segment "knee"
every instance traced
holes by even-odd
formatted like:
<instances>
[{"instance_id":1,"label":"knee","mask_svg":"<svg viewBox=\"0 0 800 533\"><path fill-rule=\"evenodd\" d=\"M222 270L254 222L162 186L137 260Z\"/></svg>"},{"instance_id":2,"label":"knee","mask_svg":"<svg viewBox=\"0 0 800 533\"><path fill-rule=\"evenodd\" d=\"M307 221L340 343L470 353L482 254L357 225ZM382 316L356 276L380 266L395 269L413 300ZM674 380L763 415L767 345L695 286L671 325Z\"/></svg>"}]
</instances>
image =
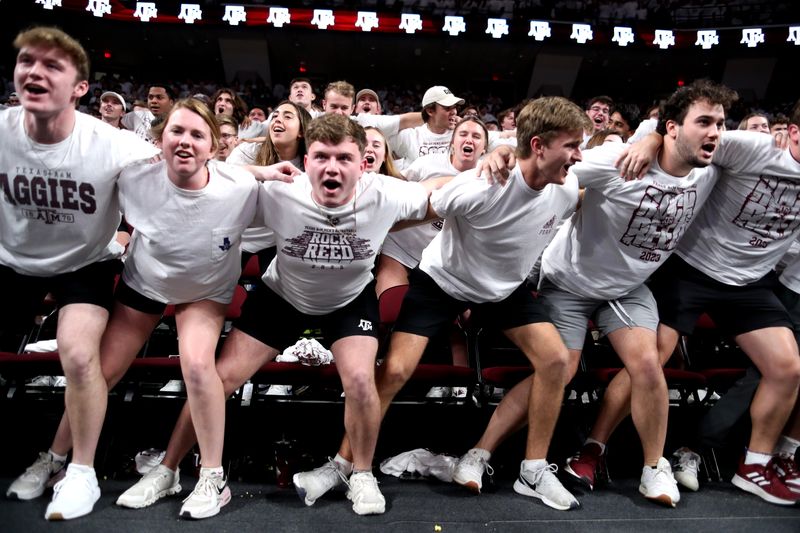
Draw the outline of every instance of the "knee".
<instances>
[{"instance_id":1,"label":"knee","mask_svg":"<svg viewBox=\"0 0 800 533\"><path fill-rule=\"evenodd\" d=\"M67 349L61 348L59 352L62 367L67 378L68 383L78 385L87 382L95 375L102 375L99 362L99 355L89 350L84 350L75 348Z\"/></svg>"},{"instance_id":2,"label":"knee","mask_svg":"<svg viewBox=\"0 0 800 533\"><path fill-rule=\"evenodd\" d=\"M539 359L534 365L535 373L546 379L565 384L572 378L577 370L579 356L574 356L566 349L555 351Z\"/></svg>"},{"instance_id":3,"label":"knee","mask_svg":"<svg viewBox=\"0 0 800 533\"><path fill-rule=\"evenodd\" d=\"M652 390L666 388L666 383L662 367L657 352L646 353L633 364L626 367L631 378L632 385L637 385Z\"/></svg>"},{"instance_id":4,"label":"knee","mask_svg":"<svg viewBox=\"0 0 800 533\"><path fill-rule=\"evenodd\" d=\"M181 364L183 376L187 388L193 388L195 389L206 386L212 375L216 372L213 360L209 361L205 361L199 358L182 359Z\"/></svg>"},{"instance_id":5,"label":"knee","mask_svg":"<svg viewBox=\"0 0 800 533\"><path fill-rule=\"evenodd\" d=\"M378 371L380 384L382 388L386 388L392 390L400 390L410 378L415 368L396 358L393 360L389 357Z\"/></svg>"},{"instance_id":6,"label":"knee","mask_svg":"<svg viewBox=\"0 0 800 533\"><path fill-rule=\"evenodd\" d=\"M343 376L343 387L345 390L345 397L359 402L364 402L368 401L370 397L374 396L376 391L375 387L374 374L371 368L353 372L345 378Z\"/></svg>"}]
</instances>

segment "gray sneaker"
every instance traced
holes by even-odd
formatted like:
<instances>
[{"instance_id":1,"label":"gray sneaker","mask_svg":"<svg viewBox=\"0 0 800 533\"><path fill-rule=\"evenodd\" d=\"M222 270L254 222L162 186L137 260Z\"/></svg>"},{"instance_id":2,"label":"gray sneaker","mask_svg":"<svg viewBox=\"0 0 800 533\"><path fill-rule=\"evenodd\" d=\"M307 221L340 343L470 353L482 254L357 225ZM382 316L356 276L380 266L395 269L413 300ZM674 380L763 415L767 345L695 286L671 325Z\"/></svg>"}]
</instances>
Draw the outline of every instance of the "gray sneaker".
<instances>
[{"instance_id":1,"label":"gray sneaker","mask_svg":"<svg viewBox=\"0 0 800 533\"><path fill-rule=\"evenodd\" d=\"M473 448L460 458L453 472L453 481L458 484L463 486L479 495L482 488L482 478L485 471L491 476L494 471L478 450Z\"/></svg>"},{"instance_id":2,"label":"gray sneaker","mask_svg":"<svg viewBox=\"0 0 800 533\"><path fill-rule=\"evenodd\" d=\"M135 484L118 497L116 504L123 507L132 508L142 508L150 506L160 499L167 496L178 494L182 489L179 480L179 470L173 471L164 465L158 465L147 473Z\"/></svg>"},{"instance_id":3,"label":"gray sneaker","mask_svg":"<svg viewBox=\"0 0 800 533\"><path fill-rule=\"evenodd\" d=\"M65 472L64 468L65 462L55 460L50 452L40 452L39 456L35 462L21 475L13 481L7 490L6 495L9 499L28 500L33 499L42 495L46 487L52 486L64 476Z\"/></svg>"},{"instance_id":4,"label":"gray sneaker","mask_svg":"<svg viewBox=\"0 0 800 533\"><path fill-rule=\"evenodd\" d=\"M346 467L333 459L329 459L324 465L308 472L301 472L293 475L293 483L298 494L307 506L312 506L316 500L334 488L345 483L350 472L346 472Z\"/></svg>"}]
</instances>

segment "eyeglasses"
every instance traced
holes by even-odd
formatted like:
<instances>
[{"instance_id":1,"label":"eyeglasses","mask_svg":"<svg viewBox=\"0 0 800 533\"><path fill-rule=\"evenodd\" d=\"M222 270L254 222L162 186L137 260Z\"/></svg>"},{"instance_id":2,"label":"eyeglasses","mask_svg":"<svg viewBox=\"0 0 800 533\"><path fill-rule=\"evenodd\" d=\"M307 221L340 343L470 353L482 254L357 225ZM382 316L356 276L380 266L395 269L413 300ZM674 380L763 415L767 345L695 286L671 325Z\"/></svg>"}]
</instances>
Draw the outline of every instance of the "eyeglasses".
<instances>
[{"instance_id":1,"label":"eyeglasses","mask_svg":"<svg viewBox=\"0 0 800 533\"><path fill-rule=\"evenodd\" d=\"M236 134L222 133L220 136L221 139L225 140L229 140L236 137Z\"/></svg>"},{"instance_id":2,"label":"eyeglasses","mask_svg":"<svg viewBox=\"0 0 800 533\"><path fill-rule=\"evenodd\" d=\"M604 107L596 106L597 105L589 107L590 111L596 112L598 113L609 114L610 109L608 107Z\"/></svg>"}]
</instances>

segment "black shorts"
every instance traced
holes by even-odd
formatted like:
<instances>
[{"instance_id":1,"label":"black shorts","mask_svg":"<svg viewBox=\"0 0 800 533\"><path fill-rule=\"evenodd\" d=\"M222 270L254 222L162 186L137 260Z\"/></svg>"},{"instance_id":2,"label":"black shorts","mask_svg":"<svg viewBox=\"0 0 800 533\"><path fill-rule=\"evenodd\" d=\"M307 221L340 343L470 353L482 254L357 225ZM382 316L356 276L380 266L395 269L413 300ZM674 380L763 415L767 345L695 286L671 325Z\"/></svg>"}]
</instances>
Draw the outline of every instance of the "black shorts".
<instances>
[{"instance_id":1,"label":"black shorts","mask_svg":"<svg viewBox=\"0 0 800 533\"><path fill-rule=\"evenodd\" d=\"M417 267L409 274L409 289L402 303L394 331L400 331L430 338L456 318L461 313L468 308L472 310L472 319L483 326L504 330L535 323L552 322L548 308L543 301L534 297L529 289L523 284L502 301L476 304L455 299L443 291L431 277Z\"/></svg>"},{"instance_id":2,"label":"black shorts","mask_svg":"<svg viewBox=\"0 0 800 533\"><path fill-rule=\"evenodd\" d=\"M776 285L775 292L779 299L786 309L792 323L792 327L796 341L800 347L800 295L779 282Z\"/></svg>"},{"instance_id":3,"label":"black shorts","mask_svg":"<svg viewBox=\"0 0 800 533\"><path fill-rule=\"evenodd\" d=\"M367 336L378 338L379 313L374 281L371 281L353 301L341 308L325 315L308 315L298 310L262 282L258 282L256 289L249 294L242 308L241 316L233 322L233 326L261 342L280 351L294 344L307 329L321 329L325 342L328 347L341 338L353 336Z\"/></svg>"},{"instance_id":4,"label":"black shorts","mask_svg":"<svg viewBox=\"0 0 800 533\"><path fill-rule=\"evenodd\" d=\"M146 296L131 288L120 278L114 296L117 301L135 310L145 313L157 315L162 315L168 304L153 300Z\"/></svg>"},{"instance_id":5,"label":"black shorts","mask_svg":"<svg viewBox=\"0 0 800 533\"><path fill-rule=\"evenodd\" d=\"M674 253L652 276L649 285L657 302L660 322L684 334L691 334L698 319L703 312L707 312L724 334L733 336L769 327L792 327L792 320L774 291L777 283L776 275L771 272L759 280L744 286L734 286L721 283L691 266Z\"/></svg>"},{"instance_id":6,"label":"black shorts","mask_svg":"<svg viewBox=\"0 0 800 533\"><path fill-rule=\"evenodd\" d=\"M34 317L39 314L44 298L48 293L52 294L59 308L69 304L86 303L100 306L110 311L113 305L113 297L115 277L121 272L122 262L115 259L91 264L73 272L47 277L30 276L18 273L8 267L0 265L0 285L3 291L3 300L0 306L0 334L6 332L14 334L27 331L32 327Z\"/></svg>"}]
</instances>

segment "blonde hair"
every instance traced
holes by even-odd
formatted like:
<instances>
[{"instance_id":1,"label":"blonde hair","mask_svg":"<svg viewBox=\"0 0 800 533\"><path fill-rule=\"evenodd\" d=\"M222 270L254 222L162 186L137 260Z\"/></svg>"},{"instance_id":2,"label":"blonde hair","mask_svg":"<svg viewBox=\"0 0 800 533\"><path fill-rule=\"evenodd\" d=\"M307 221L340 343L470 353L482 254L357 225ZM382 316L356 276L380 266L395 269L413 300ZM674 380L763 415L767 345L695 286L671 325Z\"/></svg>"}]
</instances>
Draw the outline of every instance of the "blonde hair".
<instances>
[{"instance_id":1,"label":"blonde hair","mask_svg":"<svg viewBox=\"0 0 800 533\"><path fill-rule=\"evenodd\" d=\"M162 122L151 129L151 136L155 139L161 140L164 131L172 115L179 109L186 109L200 116L209 127L211 134L212 148L212 152L216 152L219 147L219 142L221 134L219 124L216 117L205 103L198 99L192 97L178 100L173 106Z\"/></svg>"},{"instance_id":2,"label":"blonde hair","mask_svg":"<svg viewBox=\"0 0 800 533\"><path fill-rule=\"evenodd\" d=\"M334 92L340 95L345 97L349 97L353 99L355 95L355 90L353 85L345 81L336 81L328 84L323 94L324 97L327 97L328 92Z\"/></svg>"},{"instance_id":3,"label":"blonde hair","mask_svg":"<svg viewBox=\"0 0 800 533\"><path fill-rule=\"evenodd\" d=\"M77 71L78 77L76 81L83 81L89 79L90 71L90 62L87 53L81 44L75 39L60 29L55 27L45 27L41 26L31 28L20 32L16 37L13 44L16 49L20 51L23 47L30 46L41 46L51 48L56 48L64 52L71 60Z\"/></svg>"},{"instance_id":4,"label":"blonde hair","mask_svg":"<svg viewBox=\"0 0 800 533\"><path fill-rule=\"evenodd\" d=\"M573 132L582 131L591 127L590 119L581 108L564 97L542 97L533 100L524 106L516 118L517 130L517 158L524 159L531 157L532 152L530 144L532 137L539 137L545 145L563 132Z\"/></svg>"}]
</instances>

